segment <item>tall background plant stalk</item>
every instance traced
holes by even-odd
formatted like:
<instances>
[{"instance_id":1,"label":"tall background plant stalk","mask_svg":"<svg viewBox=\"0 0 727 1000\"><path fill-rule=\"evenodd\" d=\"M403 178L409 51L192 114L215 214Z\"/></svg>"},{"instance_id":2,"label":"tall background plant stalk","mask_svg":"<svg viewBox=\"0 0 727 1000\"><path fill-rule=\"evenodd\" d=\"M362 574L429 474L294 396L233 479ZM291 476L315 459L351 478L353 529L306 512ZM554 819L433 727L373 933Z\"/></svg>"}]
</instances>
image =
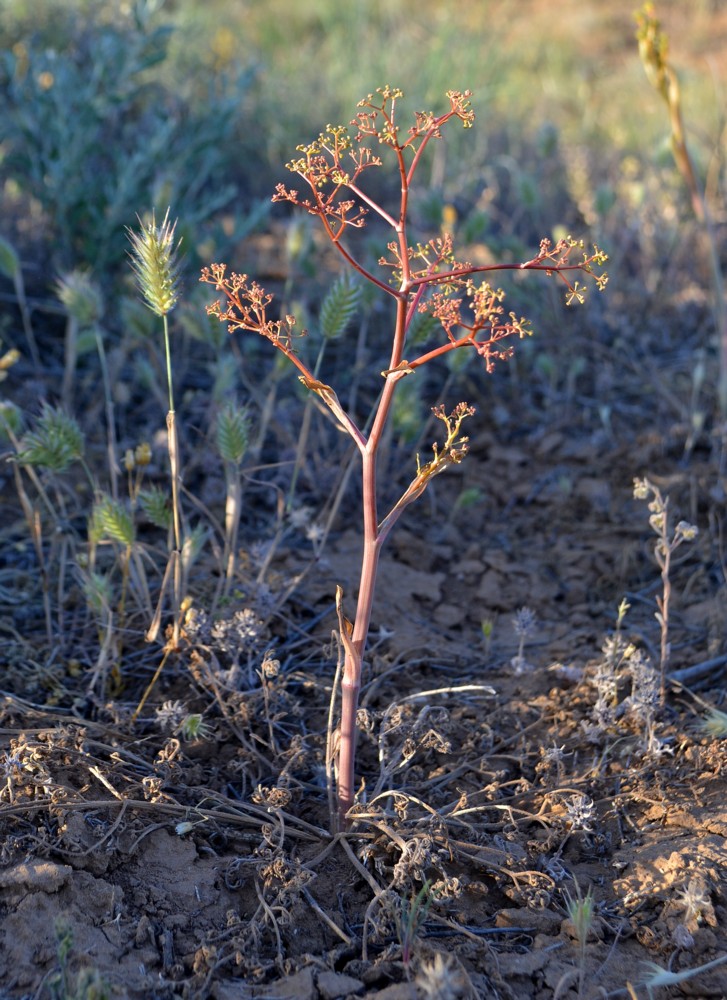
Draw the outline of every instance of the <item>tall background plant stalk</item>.
<instances>
[{"instance_id":1,"label":"tall background plant stalk","mask_svg":"<svg viewBox=\"0 0 727 1000\"><path fill-rule=\"evenodd\" d=\"M719 247L707 198L699 183L687 142L682 111L681 89L678 76L668 59L668 39L662 30L653 3L646 3L636 15L638 26L637 37L640 56L648 79L667 105L671 132L671 146L675 163L689 193L692 209L696 218L703 228L707 243L713 290L713 313L719 352L719 371L717 385L719 413L722 421L727 421L727 303Z\"/></svg>"},{"instance_id":2,"label":"tall background plant stalk","mask_svg":"<svg viewBox=\"0 0 727 1000\"><path fill-rule=\"evenodd\" d=\"M383 87L359 103L358 113L349 126L329 126L314 142L296 148L299 155L286 165L306 186L306 196L279 184L273 200L290 203L317 217L344 263L396 302L389 367L382 373L383 385L371 417L361 427L343 406L333 388L321 381L317 366L313 372L295 350L295 317L270 318L271 296L256 282L217 263L203 269L202 279L224 295L208 310L234 330L254 331L272 342L298 370L300 381L320 398L357 446L361 462L363 548L356 611L352 623L345 617L340 586L336 602L344 659L341 686L341 719L337 745L337 809L331 823L343 830L351 820L349 812L355 800L356 721L364 656L370 626L379 560L385 539L407 506L423 493L430 479L465 457L468 439L461 435L461 422L475 411L466 403L460 403L449 413L439 405L432 412L445 425L445 443L433 446L433 458L424 464L417 458L416 474L392 508L380 520L377 459L398 384L425 363L458 349L473 349L490 370L513 351L500 342L515 335L521 338L531 333L528 321L503 310L504 291L474 278L496 270L535 270L557 275L565 283L567 303L584 301L584 287L578 279L580 273L593 277L599 289L605 287L606 275L594 272L607 258L596 246L589 253L574 239L542 240L536 256L520 264L473 265L456 259L450 234L421 243L410 243L410 196L414 178L428 145L453 118L468 128L475 122L468 92L448 91L449 109L442 115L417 111L412 128L403 134L397 121L397 106L403 94L395 88ZM378 260L384 277L368 269L346 243L347 230L363 228L371 212L393 232L387 255ZM397 213L392 214L360 185L366 170L383 165L379 150L393 159L398 176L400 196ZM406 359L407 336L415 316L428 312L442 338L438 345L410 345L415 355Z\"/></svg>"}]
</instances>

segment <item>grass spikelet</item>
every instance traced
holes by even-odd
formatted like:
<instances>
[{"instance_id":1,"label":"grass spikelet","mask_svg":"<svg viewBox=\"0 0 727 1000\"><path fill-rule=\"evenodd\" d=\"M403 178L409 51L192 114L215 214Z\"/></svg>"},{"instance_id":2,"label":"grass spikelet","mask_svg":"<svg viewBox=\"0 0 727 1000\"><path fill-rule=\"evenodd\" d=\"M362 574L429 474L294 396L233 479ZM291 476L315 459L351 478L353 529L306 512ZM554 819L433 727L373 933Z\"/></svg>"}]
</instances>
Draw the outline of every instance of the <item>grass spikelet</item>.
<instances>
[{"instance_id":1,"label":"grass spikelet","mask_svg":"<svg viewBox=\"0 0 727 1000\"><path fill-rule=\"evenodd\" d=\"M80 329L91 327L100 320L103 313L103 300L101 291L85 271L75 270L60 276L56 285L56 294L68 313L77 323Z\"/></svg>"},{"instance_id":2,"label":"grass spikelet","mask_svg":"<svg viewBox=\"0 0 727 1000\"><path fill-rule=\"evenodd\" d=\"M218 414L216 430L216 438L218 450L223 460L236 466L240 464L247 450L249 441L249 420L245 409L229 401Z\"/></svg>"},{"instance_id":3,"label":"grass spikelet","mask_svg":"<svg viewBox=\"0 0 727 1000\"><path fill-rule=\"evenodd\" d=\"M0 236L0 273L13 281L20 270L20 263L18 255L13 246L7 240Z\"/></svg>"},{"instance_id":4,"label":"grass spikelet","mask_svg":"<svg viewBox=\"0 0 727 1000\"><path fill-rule=\"evenodd\" d=\"M167 210L163 222L158 227L153 212L151 222L145 225L139 220L141 233L126 229L132 248L131 254L132 266L137 277L140 289L149 308L158 316L167 316L177 304L179 287L179 267L178 256L179 242L175 247L174 238L176 223L169 222L169 210Z\"/></svg>"},{"instance_id":5,"label":"grass spikelet","mask_svg":"<svg viewBox=\"0 0 727 1000\"><path fill-rule=\"evenodd\" d=\"M56 472L64 472L75 461L82 459L84 448L84 436L77 422L61 410L45 405L34 430L28 432L22 440L18 457L21 464L44 467Z\"/></svg>"},{"instance_id":6,"label":"grass spikelet","mask_svg":"<svg viewBox=\"0 0 727 1000\"><path fill-rule=\"evenodd\" d=\"M133 545L135 538L135 531L132 519L127 510L118 502L109 497L104 497L93 507L91 530L94 537L100 540L105 537L127 546Z\"/></svg>"},{"instance_id":7,"label":"grass spikelet","mask_svg":"<svg viewBox=\"0 0 727 1000\"><path fill-rule=\"evenodd\" d=\"M715 739L724 739L727 735L727 713L721 711L712 706L702 722L701 727L705 734Z\"/></svg>"},{"instance_id":8,"label":"grass spikelet","mask_svg":"<svg viewBox=\"0 0 727 1000\"><path fill-rule=\"evenodd\" d=\"M160 528L166 530L172 525L172 513L168 499L168 494L159 487L154 486L140 491L138 499L142 510L151 523Z\"/></svg>"},{"instance_id":9,"label":"grass spikelet","mask_svg":"<svg viewBox=\"0 0 727 1000\"><path fill-rule=\"evenodd\" d=\"M320 324L321 332L327 340L336 339L343 334L351 321L358 307L361 294L360 285L348 275L341 275L333 284L322 304L320 315Z\"/></svg>"}]
</instances>

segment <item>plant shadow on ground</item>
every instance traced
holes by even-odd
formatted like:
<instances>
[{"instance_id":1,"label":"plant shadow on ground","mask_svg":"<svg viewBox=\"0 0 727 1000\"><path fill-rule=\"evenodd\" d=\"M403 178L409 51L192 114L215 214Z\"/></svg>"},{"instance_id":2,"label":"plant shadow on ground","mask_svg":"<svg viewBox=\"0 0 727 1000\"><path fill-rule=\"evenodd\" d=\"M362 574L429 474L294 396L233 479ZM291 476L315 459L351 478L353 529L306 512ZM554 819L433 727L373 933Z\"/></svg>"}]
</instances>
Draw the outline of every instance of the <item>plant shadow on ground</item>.
<instances>
[{"instance_id":1,"label":"plant shadow on ground","mask_svg":"<svg viewBox=\"0 0 727 1000\"><path fill-rule=\"evenodd\" d=\"M360 772L366 784L346 835L330 837L325 758L327 709L338 650L332 637L334 586L354 592L360 556L346 498L323 546L316 531L348 460L318 414L298 485L299 523L277 518L289 488L302 402L280 391L276 415L246 484L241 560L231 595L209 619L220 561L205 555L191 580L198 612L187 618L180 653L169 660L139 717L133 716L162 653L142 640L149 620L129 601L119 671L110 655L95 687L88 684L104 646L79 584L66 584L63 641L48 648L41 576L10 471L2 473L3 573L2 793L0 807L0 997L244 998L575 997L646 995L644 960L686 971L727 953L725 723L712 709L724 700L724 469L720 426L695 419L712 411L711 389L691 390L710 324L699 231L662 217L663 203L646 205L635 229L624 222L636 208L626 200L615 205L609 249L619 271L608 299L573 320L548 298L538 298L533 318L544 330L490 380L469 369L449 382L452 397L478 400L468 460L438 480L392 535L382 563L359 716ZM670 498L670 514L700 526L698 539L681 549L672 571L671 680L650 737L636 698L633 648L658 662L660 632L654 618L660 583L645 504L633 499L632 479L645 474ZM183 423L186 490L213 511L224 503L225 478L199 431L212 379L186 344ZM274 249L288 231L282 228L247 241L236 265L284 289L294 267ZM117 403L124 447L147 437L160 401L138 394ZM63 492L70 518L44 550L59 565L64 538L84 534L83 483L72 480ZM407 438L406 412L387 454L393 480L433 431ZM20 408L31 411L58 371L34 373L27 364L14 394ZM673 987L678 996L725 997L724 966ZM280 379L253 345L242 354L251 390ZM92 398L96 370L79 363L77 412ZM106 446L91 407L84 418L91 446L101 456ZM472 204L457 207L472 228L472 252L484 252ZM580 928L571 903L593 898L591 922ZM606 710L601 701L606 665L611 671ZM618 627L616 610L625 596L631 607ZM626 176L619 198L642 181ZM504 224L490 242L514 237ZM645 297L642 271L658 294Z\"/></svg>"}]
</instances>

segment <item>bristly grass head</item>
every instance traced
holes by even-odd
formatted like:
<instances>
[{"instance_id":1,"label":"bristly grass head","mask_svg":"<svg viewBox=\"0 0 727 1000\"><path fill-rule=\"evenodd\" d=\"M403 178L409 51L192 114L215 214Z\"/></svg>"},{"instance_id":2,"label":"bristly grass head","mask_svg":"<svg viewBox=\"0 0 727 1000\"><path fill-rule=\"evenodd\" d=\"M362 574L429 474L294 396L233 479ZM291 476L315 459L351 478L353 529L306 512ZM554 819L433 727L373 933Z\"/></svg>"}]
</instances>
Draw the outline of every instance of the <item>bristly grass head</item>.
<instances>
[{"instance_id":1,"label":"bristly grass head","mask_svg":"<svg viewBox=\"0 0 727 1000\"><path fill-rule=\"evenodd\" d=\"M223 460L235 466L239 466L247 450L249 442L250 423L246 410L229 401L218 414L216 432L217 446Z\"/></svg>"},{"instance_id":2,"label":"bristly grass head","mask_svg":"<svg viewBox=\"0 0 727 1000\"><path fill-rule=\"evenodd\" d=\"M108 496L102 496L94 505L91 520L89 526L89 534L93 540L98 541L103 538L108 538L127 546L133 545L135 538L135 530L133 521L129 513L119 502Z\"/></svg>"},{"instance_id":3,"label":"bristly grass head","mask_svg":"<svg viewBox=\"0 0 727 1000\"><path fill-rule=\"evenodd\" d=\"M73 318L81 328L91 327L99 321L103 314L104 308L102 293L92 280L89 274L78 269L59 276L56 286L56 293L59 299L65 307L69 316Z\"/></svg>"},{"instance_id":4,"label":"bristly grass head","mask_svg":"<svg viewBox=\"0 0 727 1000\"><path fill-rule=\"evenodd\" d=\"M153 212L151 222L145 225L139 220L141 231L137 232L127 229L132 248L131 255L132 265L146 303L155 314L165 317L174 308L178 300L179 272L178 252L181 241L174 245L176 222L170 223L168 208L163 221L158 227Z\"/></svg>"},{"instance_id":5,"label":"bristly grass head","mask_svg":"<svg viewBox=\"0 0 727 1000\"><path fill-rule=\"evenodd\" d=\"M47 468L58 473L64 472L73 462L83 460L84 440L83 434L76 420L62 411L44 404L42 414L38 419L34 430L27 433L20 442L18 457L21 464Z\"/></svg>"}]
</instances>

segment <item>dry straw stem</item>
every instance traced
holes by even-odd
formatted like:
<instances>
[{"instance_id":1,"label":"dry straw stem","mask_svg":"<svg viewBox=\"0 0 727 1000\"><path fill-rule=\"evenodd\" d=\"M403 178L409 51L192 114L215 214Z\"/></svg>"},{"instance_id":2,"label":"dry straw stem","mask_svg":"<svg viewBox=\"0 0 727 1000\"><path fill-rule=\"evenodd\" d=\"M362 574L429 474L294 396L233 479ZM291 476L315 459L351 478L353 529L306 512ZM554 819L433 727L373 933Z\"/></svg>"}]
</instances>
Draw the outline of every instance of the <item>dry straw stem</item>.
<instances>
[{"instance_id":1,"label":"dry straw stem","mask_svg":"<svg viewBox=\"0 0 727 1000\"><path fill-rule=\"evenodd\" d=\"M203 270L201 279L223 296L208 309L233 331L253 332L266 338L296 367L301 382L321 399L360 452L361 469L363 553L355 616L349 622L337 597L340 636L344 649L340 725L337 740L337 817L332 818L333 827L346 828L355 796L356 719L364 654L369 629L380 553L386 537L405 507L423 492L432 476L464 458L467 438L460 435L461 422L474 411L463 401L449 414L441 407L434 411L446 426L445 443L428 463L417 462L416 474L402 496L382 518L379 511L377 459L398 384L427 362L458 350L470 350L481 358L487 372L513 352L504 340L530 335L529 322L503 307L504 292L487 281L486 274L500 270L533 270L556 276L565 284L567 303L584 301L583 277L591 278L601 290L608 279L601 269L607 257L597 246L589 253L580 242L569 238L554 243L544 238L536 254L524 263L476 266L457 258L449 233L420 243L410 241L410 199L415 176L430 143L441 138L444 128L454 121L469 129L474 123L469 91L449 91L445 113L417 112L408 130L399 125L400 90L387 85L359 102L357 114L349 125L329 126L313 142L297 147L297 156L286 165L304 189L278 184L273 201L290 203L317 218L343 263L395 302L390 358L382 374L382 388L369 418L361 424L341 403L335 390L298 353L295 317L272 312L272 297L258 283L218 262ZM365 226L371 214L392 232L377 272L364 265L348 242L348 234ZM369 194L364 183L368 171L386 163L396 177L400 203L393 213ZM439 342L424 347L406 342L414 319L429 315L440 335Z\"/></svg>"}]
</instances>

